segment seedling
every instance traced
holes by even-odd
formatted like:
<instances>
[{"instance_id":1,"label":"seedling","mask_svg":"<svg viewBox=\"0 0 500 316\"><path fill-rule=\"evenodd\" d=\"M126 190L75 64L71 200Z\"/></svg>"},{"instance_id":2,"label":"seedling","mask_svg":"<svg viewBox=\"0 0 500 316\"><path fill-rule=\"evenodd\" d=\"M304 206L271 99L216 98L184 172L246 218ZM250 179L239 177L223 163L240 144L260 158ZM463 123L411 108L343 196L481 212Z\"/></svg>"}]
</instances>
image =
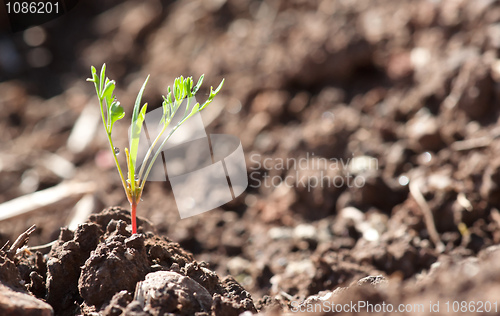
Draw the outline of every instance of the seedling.
<instances>
[{"instance_id":1,"label":"seedling","mask_svg":"<svg viewBox=\"0 0 500 316\"><path fill-rule=\"evenodd\" d=\"M145 184L153 165L167 141L176 130L187 120L210 104L223 86L224 79L214 91L212 86L207 100L201 105L197 103L191 106L190 103L202 84L204 75L200 77L195 86L192 77L185 78L181 76L176 78L172 88L168 87L167 97L163 96L163 114L160 121L162 128L149 148L143 160L140 170L136 174L136 167L140 136L147 109L147 102L141 108L141 101L149 76L147 77L138 94L133 108L129 140L129 148L125 148L127 167L127 178L125 178L117 158L119 152L113 143L111 135L114 124L125 116L124 110L113 93L116 83L105 76L106 67L104 63L98 76L95 67L91 67L92 78L86 80L94 83L101 111L102 120L113 156L126 194L131 207L132 227L132 233L137 234L136 214L137 206L140 201ZM157 145L169 125L184 99L186 99L186 108L183 116L162 141L158 147Z\"/></svg>"}]
</instances>

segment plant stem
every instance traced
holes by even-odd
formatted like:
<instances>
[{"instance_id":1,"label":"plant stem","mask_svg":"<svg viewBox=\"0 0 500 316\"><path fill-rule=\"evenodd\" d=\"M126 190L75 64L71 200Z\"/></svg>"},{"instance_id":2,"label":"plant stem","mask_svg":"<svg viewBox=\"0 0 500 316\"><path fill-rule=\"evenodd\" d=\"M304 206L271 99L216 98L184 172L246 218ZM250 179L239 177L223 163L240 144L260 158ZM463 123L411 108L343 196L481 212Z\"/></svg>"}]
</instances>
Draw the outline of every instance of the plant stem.
<instances>
[{"instance_id":1,"label":"plant stem","mask_svg":"<svg viewBox=\"0 0 500 316\"><path fill-rule=\"evenodd\" d=\"M132 230L132 234L136 234L137 232L136 214L137 206L137 202L134 200L133 199L130 203L131 207L131 216Z\"/></svg>"},{"instance_id":2,"label":"plant stem","mask_svg":"<svg viewBox=\"0 0 500 316\"><path fill-rule=\"evenodd\" d=\"M149 164L144 176L144 178L142 178L141 189L141 193L143 188L151 170L159 154L161 153L162 149L166 142L170 137L177 129L186 119L184 119L177 124L163 141L157 150L150 163Z\"/></svg>"},{"instance_id":3,"label":"plant stem","mask_svg":"<svg viewBox=\"0 0 500 316\"><path fill-rule=\"evenodd\" d=\"M114 159L116 166L118 170L121 181L123 186L125 190L126 193L127 191L127 187L126 182L119 164L118 159L115 152L115 148L112 141L111 136L112 135L108 134L108 138L110 146Z\"/></svg>"},{"instance_id":4,"label":"plant stem","mask_svg":"<svg viewBox=\"0 0 500 316\"><path fill-rule=\"evenodd\" d=\"M143 160L138 176L139 181L141 180L146 166L152 152L157 143L165 131L168 126L170 122L166 123L165 122L164 126L161 131L157 136L148 150ZM143 182L142 186L144 184Z\"/></svg>"},{"instance_id":5,"label":"plant stem","mask_svg":"<svg viewBox=\"0 0 500 316\"><path fill-rule=\"evenodd\" d=\"M111 131L108 131L106 121L104 117L104 110L103 99L98 98L99 100L101 112L101 116L108 140L114 159L117 168L119 173L122 184L125 190L126 193L127 191L127 186L121 169L115 152L115 148L111 137Z\"/></svg>"}]
</instances>

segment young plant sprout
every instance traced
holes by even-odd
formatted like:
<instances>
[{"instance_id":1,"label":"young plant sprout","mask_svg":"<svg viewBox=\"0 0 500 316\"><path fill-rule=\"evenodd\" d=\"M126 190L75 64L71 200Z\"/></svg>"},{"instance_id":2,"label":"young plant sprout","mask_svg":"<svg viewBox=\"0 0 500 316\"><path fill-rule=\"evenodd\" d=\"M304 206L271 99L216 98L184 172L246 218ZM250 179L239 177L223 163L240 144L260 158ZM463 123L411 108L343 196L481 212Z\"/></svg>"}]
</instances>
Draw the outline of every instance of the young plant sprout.
<instances>
[{"instance_id":1,"label":"young plant sprout","mask_svg":"<svg viewBox=\"0 0 500 316\"><path fill-rule=\"evenodd\" d=\"M207 100L201 105L197 103L190 107L190 103L202 84L204 75L200 77L195 86L192 77L185 78L181 76L175 79L172 89L168 87L168 92L162 103L163 113L160 123L163 126L146 153L140 169L136 174L136 163L139 147L139 141L147 107L147 102L141 108L141 101L149 76L146 79L137 96L132 115L129 143L130 148L125 148L127 167L127 180L124 176L117 158L119 152L114 145L111 136L114 123L125 116L125 112L113 92L115 88L115 81L110 79L105 76L106 67L104 63L98 77L95 67L91 67L92 78L86 80L94 83L101 111L103 123L114 159L126 194L131 207L132 227L132 233L137 234L136 212L146 181L156 159L170 136L189 118L203 109L210 104L223 86L224 79L214 91L212 86ZM183 116L158 146L156 146L162 137L184 99L186 99L186 108Z\"/></svg>"}]
</instances>

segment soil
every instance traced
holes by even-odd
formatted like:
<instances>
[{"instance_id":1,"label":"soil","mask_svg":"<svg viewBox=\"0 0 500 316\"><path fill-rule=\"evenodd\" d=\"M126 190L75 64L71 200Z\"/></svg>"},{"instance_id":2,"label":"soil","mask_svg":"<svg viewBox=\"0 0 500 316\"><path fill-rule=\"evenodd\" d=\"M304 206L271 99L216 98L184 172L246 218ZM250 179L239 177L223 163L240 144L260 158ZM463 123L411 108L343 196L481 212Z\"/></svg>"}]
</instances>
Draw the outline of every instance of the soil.
<instances>
[{"instance_id":1,"label":"soil","mask_svg":"<svg viewBox=\"0 0 500 316\"><path fill-rule=\"evenodd\" d=\"M453 303L472 302L497 303L500 290L499 250L500 236L500 131L498 126L500 113L500 4L494 1L414 0L294 1L119 1L83 2L64 16L42 26L47 39L36 48L48 51L53 61L41 68L33 67L34 50L20 32L0 38L0 47L10 47L18 63L7 64L0 57L0 203L68 181L95 183L90 218L73 232L67 228L79 197L69 198L41 209L0 222L0 244L11 241L33 224L38 225L27 246L35 246L58 240L44 252L21 250L17 255L0 255L0 282L28 302L24 310L54 311L56 315L161 315L167 313L187 315L234 315L256 313L275 315L297 311L307 312L325 303L423 304L421 315L436 314L431 307L439 301L440 313L453 314ZM241 196L217 209L181 221L169 183L148 182L139 209L141 234L131 236L127 203L98 120L88 126L91 141L80 151L67 140L83 111L97 107L92 86L85 82L91 65L99 66L105 61L109 77L117 80L117 95L128 115L114 127L119 149L123 148L131 106L146 74L152 75L143 100L159 106L167 84L180 74L198 76L204 73L208 87L226 79L222 92L203 114L207 133L236 135L242 142L250 185ZM51 153L67 160L73 169L51 168ZM206 86L199 96L209 95Z\"/></svg>"},{"instance_id":2,"label":"soil","mask_svg":"<svg viewBox=\"0 0 500 316\"><path fill-rule=\"evenodd\" d=\"M205 267L207 263L195 261L192 255L181 248L177 243L148 231L144 232L144 226L139 226L139 234L132 235L128 229L131 221L127 210L117 207L107 209L97 215L92 215L87 223L81 224L75 232L62 228L59 237L49 253L44 256L39 252L35 253L26 252L15 256L15 261L10 260L6 253L2 253L3 263L0 268L3 283L15 290L27 292L21 284L28 284L27 288L34 295L50 304L57 315L91 314L97 312L103 315L162 315L169 313L184 315L238 315L246 311L257 312L249 293L230 276L221 279L213 272ZM147 220L139 218L138 224L146 223ZM155 278L164 283L154 284Z\"/></svg>"}]
</instances>

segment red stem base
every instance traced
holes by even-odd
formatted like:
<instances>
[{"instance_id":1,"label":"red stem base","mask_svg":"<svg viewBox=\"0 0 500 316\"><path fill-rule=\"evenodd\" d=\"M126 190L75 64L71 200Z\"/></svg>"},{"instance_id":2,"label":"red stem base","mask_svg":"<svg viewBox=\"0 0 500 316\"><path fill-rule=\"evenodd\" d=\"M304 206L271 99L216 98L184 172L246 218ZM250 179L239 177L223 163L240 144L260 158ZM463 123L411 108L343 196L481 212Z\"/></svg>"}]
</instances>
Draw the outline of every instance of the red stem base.
<instances>
[{"instance_id":1,"label":"red stem base","mask_svg":"<svg viewBox=\"0 0 500 316\"><path fill-rule=\"evenodd\" d=\"M136 216L137 203L131 203L131 214L132 230L132 234L136 234L137 233L137 229Z\"/></svg>"}]
</instances>

